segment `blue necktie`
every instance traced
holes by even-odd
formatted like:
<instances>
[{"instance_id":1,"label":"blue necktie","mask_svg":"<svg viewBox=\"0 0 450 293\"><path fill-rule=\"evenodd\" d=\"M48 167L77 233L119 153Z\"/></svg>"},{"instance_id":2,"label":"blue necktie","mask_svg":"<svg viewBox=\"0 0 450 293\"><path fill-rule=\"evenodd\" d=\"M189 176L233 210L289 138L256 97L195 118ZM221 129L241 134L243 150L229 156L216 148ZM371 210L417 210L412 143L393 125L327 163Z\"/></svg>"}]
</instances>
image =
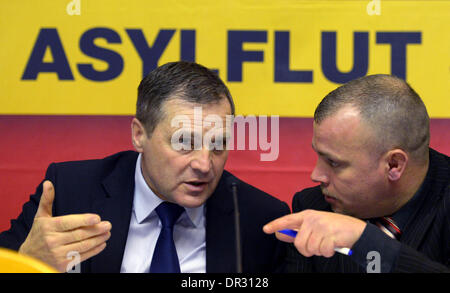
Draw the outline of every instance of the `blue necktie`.
<instances>
[{"instance_id":1,"label":"blue necktie","mask_svg":"<svg viewBox=\"0 0 450 293\"><path fill-rule=\"evenodd\" d=\"M167 202L163 202L155 209L162 223L162 228L156 244L150 268L150 273L180 273L180 267L173 236L173 228L175 223L184 210L184 208L175 204Z\"/></svg>"}]
</instances>

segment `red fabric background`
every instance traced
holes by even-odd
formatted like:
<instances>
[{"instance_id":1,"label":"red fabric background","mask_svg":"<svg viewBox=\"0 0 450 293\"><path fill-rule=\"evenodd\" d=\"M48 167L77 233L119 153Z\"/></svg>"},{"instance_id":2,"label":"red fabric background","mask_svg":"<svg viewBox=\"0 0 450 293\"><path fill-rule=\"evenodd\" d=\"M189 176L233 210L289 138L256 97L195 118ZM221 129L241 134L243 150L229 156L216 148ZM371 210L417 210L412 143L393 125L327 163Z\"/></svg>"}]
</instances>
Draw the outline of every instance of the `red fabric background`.
<instances>
[{"instance_id":1,"label":"red fabric background","mask_svg":"<svg viewBox=\"0 0 450 293\"><path fill-rule=\"evenodd\" d=\"M51 162L101 158L122 150L132 149L130 134L130 124L132 117L128 116L0 116L0 135L1 139L0 154L0 231L9 229L9 220L18 216L23 205L44 177L46 169ZM273 162L260 162L260 151L231 151L226 168L240 178L290 204L294 192L315 184L308 179L317 158L311 148L312 118L280 118L280 146L278 159ZM450 128L450 119L431 119L431 146L441 152L450 155L450 138L447 133Z\"/></svg>"}]
</instances>

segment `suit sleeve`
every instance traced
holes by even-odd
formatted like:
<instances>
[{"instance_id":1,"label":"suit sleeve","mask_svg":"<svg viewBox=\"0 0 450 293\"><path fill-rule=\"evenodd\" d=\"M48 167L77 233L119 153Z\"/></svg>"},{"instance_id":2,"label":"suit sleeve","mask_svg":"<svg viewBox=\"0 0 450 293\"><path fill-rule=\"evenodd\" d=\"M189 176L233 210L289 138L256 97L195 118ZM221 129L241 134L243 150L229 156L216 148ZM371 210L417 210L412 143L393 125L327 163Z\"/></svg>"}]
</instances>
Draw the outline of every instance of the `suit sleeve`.
<instances>
[{"instance_id":1,"label":"suit sleeve","mask_svg":"<svg viewBox=\"0 0 450 293\"><path fill-rule=\"evenodd\" d=\"M398 273L450 273L449 265L449 261L447 258L447 266L431 260L429 258L415 250L403 244L398 257L397 265L394 268L393 272Z\"/></svg>"},{"instance_id":2,"label":"suit sleeve","mask_svg":"<svg viewBox=\"0 0 450 293\"><path fill-rule=\"evenodd\" d=\"M0 233L0 247L2 247L18 251L20 247L25 240L32 226L42 193L43 187L43 182L48 179L54 183L56 178L54 164L51 164L47 170L45 178L39 185L36 189L35 194L31 195L29 201L23 205L21 214L15 219L11 220L11 225L9 230Z\"/></svg>"},{"instance_id":3,"label":"suit sleeve","mask_svg":"<svg viewBox=\"0 0 450 293\"><path fill-rule=\"evenodd\" d=\"M278 273L282 273L285 272L286 268L286 264L285 262L287 250L287 244L276 239L275 238L276 244L276 245L273 263L273 268L274 268L272 272ZM285 203L283 202L281 207L280 209L280 213L278 217L281 217L290 214L290 210L289 206Z\"/></svg>"},{"instance_id":4,"label":"suit sleeve","mask_svg":"<svg viewBox=\"0 0 450 293\"><path fill-rule=\"evenodd\" d=\"M368 223L360 238L352 248L354 252L351 259L363 268L367 265L366 258L369 252L374 251L379 253L380 257L381 273L398 272L422 273L445 272L449 272L448 268L444 265L433 261L423 254L408 246L396 240L390 238L375 226L375 225Z\"/></svg>"},{"instance_id":5,"label":"suit sleeve","mask_svg":"<svg viewBox=\"0 0 450 293\"><path fill-rule=\"evenodd\" d=\"M285 272L290 273L308 273L315 272L313 264L312 258L307 258L300 254L292 243L288 244L286 259L286 263ZM305 208L301 204L300 198L304 192L299 192L294 195L292 206L293 213L302 212Z\"/></svg>"}]
</instances>

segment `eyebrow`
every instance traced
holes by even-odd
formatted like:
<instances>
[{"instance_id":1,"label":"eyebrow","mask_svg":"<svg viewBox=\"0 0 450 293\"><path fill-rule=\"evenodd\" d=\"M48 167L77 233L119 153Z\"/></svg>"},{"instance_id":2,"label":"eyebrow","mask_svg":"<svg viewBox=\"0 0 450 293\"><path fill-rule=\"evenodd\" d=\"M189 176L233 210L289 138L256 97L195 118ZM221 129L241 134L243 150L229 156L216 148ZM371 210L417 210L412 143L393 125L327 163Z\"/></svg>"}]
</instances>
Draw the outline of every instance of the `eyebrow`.
<instances>
[{"instance_id":1,"label":"eyebrow","mask_svg":"<svg viewBox=\"0 0 450 293\"><path fill-rule=\"evenodd\" d=\"M335 156L330 154L326 152L320 151L316 149L313 143L311 145L313 150L319 155L323 157L325 157L337 162L344 162L344 161Z\"/></svg>"},{"instance_id":2,"label":"eyebrow","mask_svg":"<svg viewBox=\"0 0 450 293\"><path fill-rule=\"evenodd\" d=\"M201 141L203 146L203 142L204 134L202 133L196 132L192 130L187 130L187 129L183 131L182 130L182 135L190 138L192 143L194 143L195 139L195 137L201 137ZM224 145L226 145L228 140L232 139L232 134L231 136L230 132L226 131L227 132L218 133L220 132L216 133L219 135L215 135L211 137L214 141L218 138L216 137L221 137ZM170 140L169 138L170 141L174 132L170 135Z\"/></svg>"}]
</instances>

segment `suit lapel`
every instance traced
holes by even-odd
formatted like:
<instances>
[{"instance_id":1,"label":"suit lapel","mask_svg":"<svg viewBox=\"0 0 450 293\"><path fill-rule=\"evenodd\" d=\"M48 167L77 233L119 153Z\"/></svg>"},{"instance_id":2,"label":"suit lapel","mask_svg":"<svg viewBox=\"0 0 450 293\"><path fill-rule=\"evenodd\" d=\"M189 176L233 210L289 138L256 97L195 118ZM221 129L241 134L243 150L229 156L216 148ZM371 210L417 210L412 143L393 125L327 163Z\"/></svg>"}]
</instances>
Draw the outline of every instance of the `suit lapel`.
<instances>
[{"instance_id":1,"label":"suit lapel","mask_svg":"<svg viewBox=\"0 0 450 293\"><path fill-rule=\"evenodd\" d=\"M215 191L207 201L206 210L206 273L232 272L236 272L236 255L233 205L231 193L227 189L224 178L228 176L226 171L225 171ZM244 235L243 231L241 231L241 235Z\"/></svg>"},{"instance_id":2,"label":"suit lapel","mask_svg":"<svg viewBox=\"0 0 450 293\"><path fill-rule=\"evenodd\" d=\"M92 272L120 272L121 264L127 238L132 209L135 182L134 177L137 153L129 153L120 158L112 172L105 179L102 184L104 191L102 196L94 195L97 199L94 203L93 210L99 214L102 220L110 221L112 225L111 236L107 243L106 248L98 255L92 259L91 264Z\"/></svg>"}]
</instances>

